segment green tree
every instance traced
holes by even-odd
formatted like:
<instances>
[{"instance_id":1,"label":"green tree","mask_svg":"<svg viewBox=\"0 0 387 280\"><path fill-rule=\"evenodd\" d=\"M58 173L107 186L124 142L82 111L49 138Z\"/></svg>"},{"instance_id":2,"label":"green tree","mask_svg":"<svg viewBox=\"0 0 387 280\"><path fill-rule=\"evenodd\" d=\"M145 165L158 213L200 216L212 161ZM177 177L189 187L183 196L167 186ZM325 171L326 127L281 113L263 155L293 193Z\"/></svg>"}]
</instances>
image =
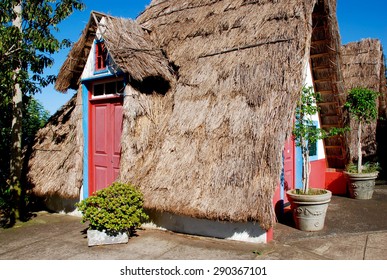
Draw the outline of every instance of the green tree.
<instances>
[{"instance_id":1,"label":"green tree","mask_svg":"<svg viewBox=\"0 0 387 280\"><path fill-rule=\"evenodd\" d=\"M2 113L0 116L0 152L2 159L0 162L0 227L9 223L8 219L9 213L12 208L13 203L11 193L9 177L9 163L11 155L10 149L11 143L11 136L10 138L11 129L12 113L10 108L7 108L0 104L0 110ZM22 147L31 147L35 138L36 132L46 124L50 116L49 112L32 96L23 96L23 118L22 127L23 127L22 134Z\"/></svg>"},{"instance_id":2,"label":"green tree","mask_svg":"<svg viewBox=\"0 0 387 280\"><path fill-rule=\"evenodd\" d=\"M301 97L297 105L295 115L295 125L293 131L293 135L295 139L296 145L300 147L303 161L302 168L302 186L301 193L305 194L309 194L310 170L310 165L309 148L319 140L341 134L345 132L348 128L332 128L328 131L318 128L314 125L312 117L318 113L319 109L316 103L320 98L318 93L314 92L313 87L307 87L303 86Z\"/></svg>"},{"instance_id":3,"label":"green tree","mask_svg":"<svg viewBox=\"0 0 387 280\"><path fill-rule=\"evenodd\" d=\"M347 97L347 100L344 106L357 123L358 128L357 139L357 150L358 154L357 171L358 173L362 173L362 128L364 124L368 124L376 120L378 116L377 98L380 94L372 90L365 88L358 87L350 90Z\"/></svg>"},{"instance_id":4,"label":"green tree","mask_svg":"<svg viewBox=\"0 0 387 280\"><path fill-rule=\"evenodd\" d=\"M44 75L44 70L48 67L52 66L53 62L51 55L70 44L69 40L58 41L53 33L58 30L58 24L72 14L74 10L81 10L85 7L81 0L1 0L0 5L0 79L0 101L2 107L11 110L10 144L11 156L9 164L10 180L15 201L18 206L14 208L15 218L19 217L21 186L22 152L23 114L23 96L33 95L55 80L55 75Z\"/></svg>"},{"instance_id":5,"label":"green tree","mask_svg":"<svg viewBox=\"0 0 387 280\"><path fill-rule=\"evenodd\" d=\"M32 145L37 131L44 126L47 122L50 116L49 110L46 110L40 102L32 96L25 96L23 102L26 106L23 110L23 114L24 116L22 124L22 145L23 147Z\"/></svg>"}]
</instances>

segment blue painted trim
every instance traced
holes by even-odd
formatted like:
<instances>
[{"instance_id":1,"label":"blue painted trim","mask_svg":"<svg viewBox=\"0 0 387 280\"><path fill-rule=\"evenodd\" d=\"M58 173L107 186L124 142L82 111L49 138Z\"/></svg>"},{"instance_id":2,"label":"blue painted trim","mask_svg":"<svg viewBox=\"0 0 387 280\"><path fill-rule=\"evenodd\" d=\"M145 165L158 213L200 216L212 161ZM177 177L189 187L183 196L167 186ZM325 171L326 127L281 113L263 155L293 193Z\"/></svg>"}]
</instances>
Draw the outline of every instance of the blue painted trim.
<instances>
[{"instance_id":1,"label":"blue painted trim","mask_svg":"<svg viewBox=\"0 0 387 280\"><path fill-rule=\"evenodd\" d=\"M284 166L284 150L282 153L282 168L280 178L280 200L284 201L285 197L285 193L284 189L285 187L285 183Z\"/></svg>"},{"instance_id":2,"label":"blue painted trim","mask_svg":"<svg viewBox=\"0 0 387 280\"><path fill-rule=\"evenodd\" d=\"M89 114L88 105L89 103L88 90L85 84L82 84L82 107L83 115L82 113L83 118L82 122L83 130L84 145L83 160L83 193L84 199L88 197L89 197L89 180L88 176L89 166L88 167L89 160L88 162L89 156L88 157L89 147L89 134L88 125Z\"/></svg>"},{"instance_id":3,"label":"blue painted trim","mask_svg":"<svg viewBox=\"0 0 387 280\"><path fill-rule=\"evenodd\" d=\"M310 156L310 160L311 162L313 161L317 161L318 159L319 152L318 147L319 147L318 144L318 140L316 143L316 155L312 156ZM319 128L318 123L317 121L313 121L313 125L317 127L318 128Z\"/></svg>"},{"instance_id":4,"label":"blue painted trim","mask_svg":"<svg viewBox=\"0 0 387 280\"><path fill-rule=\"evenodd\" d=\"M96 81L103 79L108 78L116 77L117 76L109 72L107 72L107 73L94 76L93 76L86 78L81 79L82 84L83 82Z\"/></svg>"},{"instance_id":5,"label":"blue painted trim","mask_svg":"<svg viewBox=\"0 0 387 280\"><path fill-rule=\"evenodd\" d=\"M109 71L107 67L105 69L101 70L95 70L93 73L93 75L99 75L107 73L109 73Z\"/></svg>"},{"instance_id":6,"label":"blue painted trim","mask_svg":"<svg viewBox=\"0 0 387 280\"><path fill-rule=\"evenodd\" d=\"M301 147L296 147L296 153L295 158L296 156L295 171L295 188L297 189L301 189L302 187L302 165L303 167L302 158ZM308 159L312 162L313 161L317 161L319 152L318 149L318 141L317 144L317 154L314 156L312 156ZM313 126L314 124L317 128L318 127L318 123L317 121L313 121Z\"/></svg>"},{"instance_id":7,"label":"blue painted trim","mask_svg":"<svg viewBox=\"0 0 387 280\"><path fill-rule=\"evenodd\" d=\"M121 72L121 71L114 74L110 73L112 72L107 72L107 73L94 76L89 77L87 78L81 79L81 83L93 81L97 81L108 78L118 78L124 76L124 72Z\"/></svg>"},{"instance_id":8,"label":"blue painted trim","mask_svg":"<svg viewBox=\"0 0 387 280\"><path fill-rule=\"evenodd\" d=\"M297 146L296 145L295 156L295 188L297 189L301 189L302 187L302 157L301 148Z\"/></svg>"}]
</instances>

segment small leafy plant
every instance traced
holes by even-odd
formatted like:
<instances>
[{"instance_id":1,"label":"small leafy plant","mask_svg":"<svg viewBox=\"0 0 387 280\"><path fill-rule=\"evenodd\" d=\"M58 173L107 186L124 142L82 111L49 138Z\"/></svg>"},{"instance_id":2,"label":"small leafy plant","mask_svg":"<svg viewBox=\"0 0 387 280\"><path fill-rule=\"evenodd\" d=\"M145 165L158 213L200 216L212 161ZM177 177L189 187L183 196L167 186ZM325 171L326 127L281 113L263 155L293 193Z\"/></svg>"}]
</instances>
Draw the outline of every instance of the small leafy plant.
<instances>
[{"instance_id":1,"label":"small leafy plant","mask_svg":"<svg viewBox=\"0 0 387 280\"><path fill-rule=\"evenodd\" d=\"M83 213L82 222L90 221L90 229L105 231L110 235L115 235L121 232L127 232L132 233L134 229L141 226L142 222L144 222L150 217L144 212L143 205L143 195L137 188L129 184L117 183L117 182L104 189L98 191L89 197L76 204L79 210Z\"/></svg>"},{"instance_id":2,"label":"small leafy plant","mask_svg":"<svg viewBox=\"0 0 387 280\"><path fill-rule=\"evenodd\" d=\"M362 167L362 172L365 173L372 173L380 171L381 168L380 167L379 163L366 162ZM351 163L346 166L346 171L349 173L358 173L358 168L356 164L352 163Z\"/></svg>"},{"instance_id":3,"label":"small leafy plant","mask_svg":"<svg viewBox=\"0 0 387 280\"><path fill-rule=\"evenodd\" d=\"M376 120L378 115L377 106L377 98L379 95L379 93L369 89L365 88L358 87L350 90L348 94L347 100L344 107L357 122L358 126L357 143L358 160L357 165L357 173L367 172L362 165L362 126Z\"/></svg>"}]
</instances>

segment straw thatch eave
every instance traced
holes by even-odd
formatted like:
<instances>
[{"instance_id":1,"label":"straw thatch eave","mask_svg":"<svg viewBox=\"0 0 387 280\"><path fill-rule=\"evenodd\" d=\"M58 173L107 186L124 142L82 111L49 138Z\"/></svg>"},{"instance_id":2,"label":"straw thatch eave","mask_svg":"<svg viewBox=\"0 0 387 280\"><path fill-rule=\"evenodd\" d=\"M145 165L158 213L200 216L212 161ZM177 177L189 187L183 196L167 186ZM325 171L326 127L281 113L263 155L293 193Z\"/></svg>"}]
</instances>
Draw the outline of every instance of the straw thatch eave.
<instances>
[{"instance_id":1,"label":"straw thatch eave","mask_svg":"<svg viewBox=\"0 0 387 280\"><path fill-rule=\"evenodd\" d=\"M343 58L343 73L345 77L345 84L346 92L352 88L360 86L369 88L380 93L379 102L379 116L385 117L386 113L386 96L387 92L383 49L381 43L378 39L364 39L358 42L353 42L342 46Z\"/></svg>"},{"instance_id":2,"label":"straw thatch eave","mask_svg":"<svg viewBox=\"0 0 387 280\"><path fill-rule=\"evenodd\" d=\"M82 73L87 61L92 45L94 39L96 35L97 25L98 21L105 15L92 12L90 16L89 20L78 41L74 44L67 57L64 63L60 69L55 84L55 89L61 92L66 92L69 88L72 89L77 90L79 86Z\"/></svg>"},{"instance_id":3,"label":"straw thatch eave","mask_svg":"<svg viewBox=\"0 0 387 280\"><path fill-rule=\"evenodd\" d=\"M140 186L144 194L146 207L153 209L200 218L236 221L257 221L266 230L274 224L274 214L272 202L275 189L278 185L282 164L282 153L286 137L290 135L294 111L305 77L305 69L309 58L312 33L312 14L317 1L303 1L194 0L190 1L153 1L136 22L150 30L152 41L157 43L179 70L178 79L165 96L141 94L128 86L124 103L124 128L122 141L121 180L128 181ZM336 1L318 1L330 18L336 19L330 8Z\"/></svg>"},{"instance_id":4,"label":"straw thatch eave","mask_svg":"<svg viewBox=\"0 0 387 280\"><path fill-rule=\"evenodd\" d=\"M174 70L170 66L167 58L165 57L160 48L158 48L153 44L147 31L135 22L129 19L117 18L108 17L106 24L106 29L102 35L109 53L109 55L114 63L121 70L128 74L133 79L140 82L149 77L159 77L168 82L173 79L172 71Z\"/></svg>"},{"instance_id":5,"label":"straw thatch eave","mask_svg":"<svg viewBox=\"0 0 387 280\"><path fill-rule=\"evenodd\" d=\"M97 34L101 34L109 53L111 64L111 71L123 71L136 81L141 82L146 78L151 77L156 77L164 80L169 83L173 78L172 70L167 59L159 48L153 44L147 31L132 20L128 19L117 18L93 11L87 24L80 38L74 45L59 72L55 86L58 91L65 92L70 88L76 90L79 86L81 77L89 55L93 42Z\"/></svg>"},{"instance_id":6,"label":"straw thatch eave","mask_svg":"<svg viewBox=\"0 0 387 280\"><path fill-rule=\"evenodd\" d=\"M32 152L28 160L27 180L32 188L32 192L37 196L47 198L56 196L67 199L79 199L80 189L82 185L83 173L83 154L82 119L82 104L81 93L79 92L73 96L70 100L49 119L47 124L43 128L38 131L32 148Z\"/></svg>"},{"instance_id":7,"label":"straw thatch eave","mask_svg":"<svg viewBox=\"0 0 387 280\"><path fill-rule=\"evenodd\" d=\"M342 46L342 52L343 64L342 69L345 81L345 88L347 92L351 89L357 87L365 87L381 93L378 104L379 117L386 117L386 102L387 92L383 51L380 40L374 39L364 39L358 42L353 42ZM377 152L377 145L376 136L377 122L364 126L362 130L362 138L363 152L364 156L370 160L375 160ZM357 127L354 120L350 120L350 125L352 129L348 136L350 145L350 159L356 161L357 159L357 150L356 146L357 140Z\"/></svg>"}]
</instances>

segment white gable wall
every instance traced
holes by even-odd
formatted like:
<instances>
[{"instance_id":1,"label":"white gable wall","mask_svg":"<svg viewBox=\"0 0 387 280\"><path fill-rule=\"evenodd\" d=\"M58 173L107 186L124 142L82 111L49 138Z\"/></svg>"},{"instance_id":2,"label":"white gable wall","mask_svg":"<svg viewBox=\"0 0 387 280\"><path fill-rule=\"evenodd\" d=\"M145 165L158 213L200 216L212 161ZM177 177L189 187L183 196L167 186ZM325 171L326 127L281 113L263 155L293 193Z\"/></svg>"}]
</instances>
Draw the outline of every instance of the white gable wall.
<instances>
[{"instance_id":1,"label":"white gable wall","mask_svg":"<svg viewBox=\"0 0 387 280\"><path fill-rule=\"evenodd\" d=\"M311 160L311 161L323 159L325 158L325 154L323 140L319 140L317 143L317 156L312 157ZM310 66L308 62L306 74L306 78L304 83L306 87L312 86L313 88L313 83L311 71L311 67ZM318 114L314 114L316 115L312 116L312 120L317 123L317 127L319 128L321 127L320 120Z\"/></svg>"}]
</instances>

